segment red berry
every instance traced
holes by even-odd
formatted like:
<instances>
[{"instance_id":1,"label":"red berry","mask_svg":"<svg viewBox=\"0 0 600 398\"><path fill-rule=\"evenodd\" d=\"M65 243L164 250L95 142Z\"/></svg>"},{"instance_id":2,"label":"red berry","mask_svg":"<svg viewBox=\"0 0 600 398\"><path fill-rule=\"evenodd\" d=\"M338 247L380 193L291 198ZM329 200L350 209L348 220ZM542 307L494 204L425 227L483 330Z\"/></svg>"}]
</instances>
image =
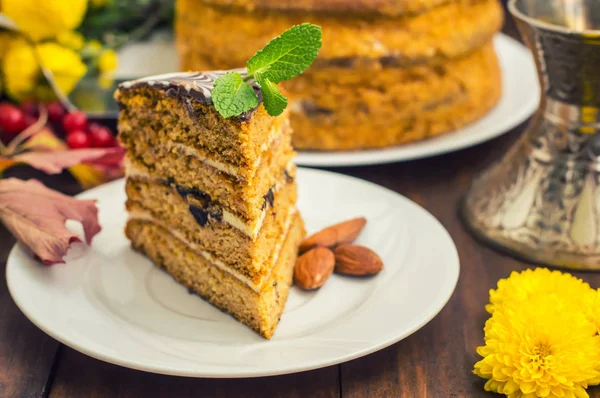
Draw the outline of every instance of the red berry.
<instances>
[{"instance_id":1,"label":"red berry","mask_svg":"<svg viewBox=\"0 0 600 398\"><path fill-rule=\"evenodd\" d=\"M48 116L49 120L53 123L59 123L65 115L65 111L64 107L59 103L61 102L54 102L47 105Z\"/></svg>"},{"instance_id":2,"label":"red berry","mask_svg":"<svg viewBox=\"0 0 600 398\"><path fill-rule=\"evenodd\" d=\"M93 122L92 122L88 124L88 126L87 131L90 133L94 133L96 130L104 128L101 124Z\"/></svg>"},{"instance_id":3,"label":"red berry","mask_svg":"<svg viewBox=\"0 0 600 398\"><path fill-rule=\"evenodd\" d=\"M66 141L68 146L73 149L80 149L89 148L91 144L91 140L84 130L75 130L68 133L66 137Z\"/></svg>"},{"instance_id":4,"label":"red berry","mask_svg":"<svg viewBox=\"0 0 600 398\"><path fill-rule=\"evenodd\" d=\"M38 118L31 115L26 114L24 117L25 124L25 128L27 128L34 124L38 121Z\"/></svg>"},{"instance_id":5,"label":"red berry","mask_svg":"<svg viewBox=\"0 0 600 398\"><path fill-rule=\"evenodd\" d=\"M108 128L101 126L97 124L91 124L89 128L89 134L91 142L91 147L102 148L110 147L114 146L114 142L115 140L112 134Z\"/></svg>"},{"instance_id":6,"label":"red berry","mask_svg":"<svg viewBox=\"0 0 600 398\"><path fill-rule=\"evenodd\" d=\"M6 134L11 135L15 135L21 132L26 126L24 114L20 109L8 103L0 103L0 127Z\"/></svg>"},{"instance_id":7,"label":"red berry","mask_svg":"<svg viewBox=\"0 0 600 398\"><path fill-rule=\"evenodd\" d=\"M38 103L32 100L25 102L21 104L21 110L27 115L37 118L39 115L39 108Z\"/></svg>"},{"instance_id":8,"label":"red berry","mask_svg":"<svg viewBox=\"0 0 600 398\"><path fill-rule=\"evenodd\" d=\"M85 130L87 125L87 119L86 115L82 112L73 112L66 115L63 120L63 127L67 132L71 132L81 130Z\"/></svg>"}]
</instances>

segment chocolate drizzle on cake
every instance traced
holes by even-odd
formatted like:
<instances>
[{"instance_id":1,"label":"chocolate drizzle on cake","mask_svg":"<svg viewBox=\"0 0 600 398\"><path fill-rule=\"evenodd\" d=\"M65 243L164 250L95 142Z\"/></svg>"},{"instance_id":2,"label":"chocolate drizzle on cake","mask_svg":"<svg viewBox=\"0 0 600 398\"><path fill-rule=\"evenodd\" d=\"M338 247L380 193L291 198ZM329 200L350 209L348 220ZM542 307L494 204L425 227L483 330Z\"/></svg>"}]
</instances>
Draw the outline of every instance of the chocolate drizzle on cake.
<instances>
[{"instance_id":1,"label":"chocolate drizzle on cake","mask_svg":"<svg viewBox=\"0 0 600 398\"><path fill-rule=\"evenodd\" d=\"M194 72L186 72L174 73L152 76L136 80L124 82L119 85L119 90L122 91L144 87L149 87L164 91L165 96L175 98L181 101L189 112L191 105L189 101L190 97L195 100L207 105L212 105L212 92L216 80L228 72L236 72L244 76L246 75L246 69L235 69L226 71ZM236 117L239 121L248 121L256 110L255 108ZM250 83L255 91L259 99L259 103L262 102L262 93L258 84L252 81Z\"/></svg>"}]
</instances>

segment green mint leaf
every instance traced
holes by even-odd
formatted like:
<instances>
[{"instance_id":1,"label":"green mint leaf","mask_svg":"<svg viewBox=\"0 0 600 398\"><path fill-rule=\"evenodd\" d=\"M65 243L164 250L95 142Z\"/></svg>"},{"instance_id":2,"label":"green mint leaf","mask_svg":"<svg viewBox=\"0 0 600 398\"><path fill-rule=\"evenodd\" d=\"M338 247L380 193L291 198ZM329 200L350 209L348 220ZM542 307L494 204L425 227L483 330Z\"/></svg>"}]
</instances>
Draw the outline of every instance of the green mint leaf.
<instances>
[{"instance_id":1,"label":"green mint leaf","mask_svg":"<svg viewBox=\"0 0 600 398\"><path fill-rule=\"evenodd\" d=\"M263 100L264 106L270 116L278 116L286 109L288 102L287 98L283 96L276 85L268 79L264 79L259 82L260 83L263 95Z\"/></svg>"},{"instance_id":2,"label":"green mint leaf","mask_svg":"<svg viewBox=\"0 0 600 398\"><path fill-rule=\"evenodd\" d=\"M258 51L247 63L248 75L253 76L256 81L263 81L267 79L276 84L282 81L291 79L305 71L314 61L322 44L322 32L319 26L306 23L294 26L278 37L269 42L263 49Z\"/></svg>"},{"instance_id":3,"label":"green mint leaf","mask_svg":"<svg viewBox=\"0 0 600 398\"><path fill-rule=\"evenodd\" d=\"M259 102L258 98L251 85L243 80L242 76L238 73L234 72L229 72L218 78L215 82L212 94L212 101L216 109L224 118L228 118L240 115L258 106Z\"/></svg>"}]
</instances>

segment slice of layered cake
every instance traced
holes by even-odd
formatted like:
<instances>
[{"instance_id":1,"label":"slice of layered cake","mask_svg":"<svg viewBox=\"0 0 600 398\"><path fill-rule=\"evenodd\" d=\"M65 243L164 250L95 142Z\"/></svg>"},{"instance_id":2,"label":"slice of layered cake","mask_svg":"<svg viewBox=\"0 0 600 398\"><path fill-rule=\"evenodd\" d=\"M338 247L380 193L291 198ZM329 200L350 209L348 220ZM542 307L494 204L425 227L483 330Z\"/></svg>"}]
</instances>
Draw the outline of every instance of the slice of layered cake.
<instances>
[{"instance_id":1,"label":"slice of layered cake","mask_svg":"<svg viewBox=\"0 0 600 398\"><path fill-rule=\"evenodd\" d=\"M178 73L151 77L121 84L115 96L120 105L119 138L128 151L126 175L127 209L130 215L125 232L135 249L143 253L180 283L267 338L273 335L286 302L292 279L298 246L304 234L303 222L295 207L296 193L294 156L287 111L276 117L269 116L263 105L260 86L250 81L258 99L258 106L237 116L226 119L214 108L212 97L215 81L226 72L206 72L202 73Z\"/></svg>"}]
</instances>

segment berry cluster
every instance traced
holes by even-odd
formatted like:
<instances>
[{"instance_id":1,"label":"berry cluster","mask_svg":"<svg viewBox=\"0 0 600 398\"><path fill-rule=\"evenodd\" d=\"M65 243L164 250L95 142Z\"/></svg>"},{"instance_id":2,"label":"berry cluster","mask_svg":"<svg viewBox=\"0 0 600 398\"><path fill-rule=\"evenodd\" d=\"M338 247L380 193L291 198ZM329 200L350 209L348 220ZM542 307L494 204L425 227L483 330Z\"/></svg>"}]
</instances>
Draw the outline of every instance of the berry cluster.
<instances>
[{"instance_id":1,"label":"berry cluster","mask_svg":"<svg viewBox=\"0 0 600 398\"><path fill-rule=\"evenodd\" d=\"M24 102L20 108L8 102L1 102L0 107L0 139L6 144L18 134L38 120L40 107L46 107L50 127L61 136L63 136L68 146L73 149L113 147L119 145L109 129L97 123L89 122L84 112L77 111L68 113L61 104L56 102L45 105L32 102Z\"/></svg>"}]
</instances>

